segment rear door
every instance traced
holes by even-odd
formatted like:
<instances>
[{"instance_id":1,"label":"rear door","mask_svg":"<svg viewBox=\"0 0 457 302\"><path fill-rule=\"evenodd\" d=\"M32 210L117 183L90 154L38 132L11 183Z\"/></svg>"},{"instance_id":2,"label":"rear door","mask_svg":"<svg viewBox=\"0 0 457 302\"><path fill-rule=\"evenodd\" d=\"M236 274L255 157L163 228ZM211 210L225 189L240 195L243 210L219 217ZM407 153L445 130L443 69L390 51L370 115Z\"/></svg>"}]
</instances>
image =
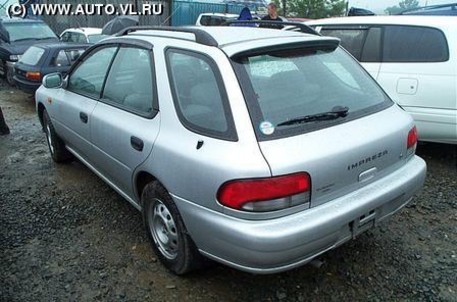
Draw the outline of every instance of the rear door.
<instances>
[{"instance_id":1,"label":"rear door","mask_svg":"<svg viewBox=\"0 0 457 302\"><path fill-rule=\"evenodd\" d=\"M392 98L402 106L409 107L455 109L456 92L455 85L456 64L449 62L451 54L445 34L439 29L426 26L415 26L395 25L393 26L385 26L383 41L383 63L378 77L378 81Z\"/></svg>"},{"instance_id":2,"label":"rear door","mask_svg":"<svg viewBox=\"0 0 457 302\"><path fill-rule=\"evenodd\" d=\"M132 176L134 171L149 155L159 131L160 122L156 102L157 102L152 52L151 46L128 45L123 44L119 49L108 75L101 99L92 114L91 134L94 151L93 159L97 167L106 176L120 189L125 192L132 192Z\"/></svg>"}]
</instances>

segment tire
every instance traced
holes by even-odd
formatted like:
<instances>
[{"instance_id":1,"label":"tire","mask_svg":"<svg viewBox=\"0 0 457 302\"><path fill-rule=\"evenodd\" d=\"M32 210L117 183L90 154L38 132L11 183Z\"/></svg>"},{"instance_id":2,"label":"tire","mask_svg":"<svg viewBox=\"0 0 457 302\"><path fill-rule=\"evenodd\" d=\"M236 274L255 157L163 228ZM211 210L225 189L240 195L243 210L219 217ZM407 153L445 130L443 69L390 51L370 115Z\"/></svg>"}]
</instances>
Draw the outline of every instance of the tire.
<instances>
[{"instance_id":1,"label":"tire","mask_svg":"<svg viewBox=\"0 0 457 302\"><path fill-rule=\"evenodd\" d=\"M43 112L43 129L46 135L47 142L52 159L57 163L66 162L71 160L72 156L70 152L66 149L64 143L58 136L55 131L49 116L45 109Z\"/></svg>"},{"instance_id":2,"label":"tire","mask_svg":"<svg viewBox=\"0 0 457 302\"><path fill-rule=\"evenodd\" d=\"M9 85L14 86L15 86L15 81L13 77L14 75L14 70L7 67L5 63L4 69L5 73L5 77Z\"/></svg>"},{"instance_id":3,"label":"tire","mask_svg":"<svg viewBox=\"0 0 457 302\"><path fill-rule=\"evenodd\" d=\"M201 267L204 261L202 256L198 251L195 244L187 233L185 226L177 208L170 196L163 186L156 182L150 182L144 189L141 197L143 205L143 216L145 227L152 244L153 249L155 253L164 266L177 275L183 275L191 271Z\"/></svg>"}]
</instances>

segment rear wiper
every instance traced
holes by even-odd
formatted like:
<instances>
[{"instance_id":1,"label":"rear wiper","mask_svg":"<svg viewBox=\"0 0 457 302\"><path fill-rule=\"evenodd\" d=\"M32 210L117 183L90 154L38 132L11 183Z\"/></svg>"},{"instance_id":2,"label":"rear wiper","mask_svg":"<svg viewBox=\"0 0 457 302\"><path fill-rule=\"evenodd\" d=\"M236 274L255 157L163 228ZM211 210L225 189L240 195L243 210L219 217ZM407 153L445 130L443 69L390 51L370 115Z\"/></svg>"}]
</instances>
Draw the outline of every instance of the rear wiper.
<instances>
[{"instance_id":1,"label":"rear wiper","mask_svg":"<svg viewBox=\"0 0 457 302\"><path fill-rule=\"evenodd\" d=\"M279 126L285 126L310 122L317 121L331 120L347 116L349 109L348 107L336 106L332 109L332 111L303 116L291 119L280 123L276 125Z\"/></svg>"}]
</instances>

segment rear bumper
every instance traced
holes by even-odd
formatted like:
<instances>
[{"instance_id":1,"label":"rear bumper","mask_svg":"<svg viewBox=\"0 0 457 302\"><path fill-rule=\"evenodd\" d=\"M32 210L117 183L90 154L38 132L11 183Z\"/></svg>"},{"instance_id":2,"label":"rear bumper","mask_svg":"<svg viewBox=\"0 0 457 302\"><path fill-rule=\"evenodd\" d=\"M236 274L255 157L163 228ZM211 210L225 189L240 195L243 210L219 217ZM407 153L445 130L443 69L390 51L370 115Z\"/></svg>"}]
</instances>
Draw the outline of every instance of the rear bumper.
<instances>
[{"instance_id":1,"label":"rear bumper","mask_svg":"<svg viewBox=\"0 0 457 302\"><path fill-rule=\"evenodd\" d=\"M39 82L33 82L21 79L16 76L14 76L14 79L17 87L21 90L27 93L34 94L36 90L40 87L41 83Z\"/></svg>"},{"instance_id":2,"label":"rear bumper","mask_svg":"<svg viewBox=\"0 0 457 302\"><path fill-rule=\"evenodd\" d=\"M305 264L317 256L349 240L359 233L384 220L400 209L410 201L412 197L423 185L426 173L426 164L421 158L414 156L403 167L383 178L347 195L307 210L283 217L267 220L247 220L236 218L204 208L175 196L173 198L179 209L189 233L202 253L210 258L241 270L253 273L263 274L281 272ZM365 216L373 217L369 224L359 228L355 226L363 224Z\"/></svg>"}]
</instances>

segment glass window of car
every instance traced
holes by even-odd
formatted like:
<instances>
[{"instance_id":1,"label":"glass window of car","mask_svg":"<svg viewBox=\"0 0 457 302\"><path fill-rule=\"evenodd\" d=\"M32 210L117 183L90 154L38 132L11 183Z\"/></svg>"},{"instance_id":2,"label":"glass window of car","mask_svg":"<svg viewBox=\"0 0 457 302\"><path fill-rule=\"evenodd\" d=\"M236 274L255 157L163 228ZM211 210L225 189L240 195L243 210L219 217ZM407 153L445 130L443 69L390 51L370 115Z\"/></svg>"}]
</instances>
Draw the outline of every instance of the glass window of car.
<instances>
[{"instance_id":1,"label":"glass window of car","mask_svg":"<svg viewBox=\"0 0 457 302\"><path fill-rule=\"evenodd\" d=\"M149 114L152 112L153 104L153 81L151 55L150 51L146 49L129 47L121 47L114 60L106 82L103 94L103 100L140 113Z\"/></svg>"},{"instance_id":2,"label":"glass window of car","mask_svg":"<svg viewBox=\"0 0 457 302\"><path fill-rule=\"evenodd\" d=\"M74 42L81 43L87 43L87 40L85 35L81 33L73 33L74 37Z\"/></svg>"},{"instance_id":3,"label":"glass window of car","mask_svg":"<svg viewBox=\"0 0 457 302\"><path fill-rule=\"evenodd\" d=\"M41 39L58 38L55 34L45 23L39 22L4 22L3 25L9 33L10 41L11 42L30 39L38 40Z\"/></svg>"},{"instance_id":4,"label":"glass window of car","mask_svg":"<svg viewBox=\"0 0 457 302\"><path fill-rule=\"evenodd\" d=\"M167 53L167 59L169 75L176 108L179 117L184 126L194 132L213 137L230 140L236 140L232 125L233 124L229 108L225 90L222 84L222 80L216 65L210 59L204 55L176 50L169 50Z\"/></svg>"},{"instance_id":5,"label":"glass window of car","mask_svg":"<svg viewBox=\"0 0 457 302\"><path fill-rule=\"evenodd\" d=\"M236 71L238 75L259 140L266 140L300 134L357 118L380 110L392 104L380 88L356 62L341 49L330 46L314 47L268 51L262 54L236 56L233 58ZM321 114L338 110L347 107L347 115L335 118L312 118ZM257 65L264 65L270 61L275 68L263 72ZM301 122L286 124L291 120L306 117Z\"/></svg>"},{"instance_id":6,"label":"glass window of car","mask_svg":"<svg viewBox=\"0 0 457 302\"><path fill-rule=\"evenodd\" d=\"M439 30L434 28L413 26L385 26L383 53L383 62L440 62L447 61L449 57L448 47L446 39L443 33Z\"/></svg>"},{"instance_id":7,"label":"glass window of car","mask_svg":"<svg viewBox=\"0 0 457 302\"><path fill-rule=\"evenodd\" d=\"M93 35L88 35L88 42L91 43L96 43L103 39L103 38L108 37L108 35L100 34L91 34Z\"/></svg>"},{"instance_id":8,"label":"glass window of car","mask_svg":"<svg viewBox=\"0 0 457 302\"><path fill-rule=\"evenodd\" d=\"M71 33L69 32L64 33L61 37L61 41L65 42L69 42L70 41L70 37Z\"/></svg>"},{"instance_id":9,"label":"glass window of car","mask_svg":"<svg viewBox=\"0 0 457 302\"><path fill-rule=\"evenodd\" d=\"M65 51L66 50L60 50L56 56L53 63L55 63L52 65L60 67L65 66L70 66L70 62Z\"/></svg>"},{"instance_id":10,"label":"glass window of car","mask_svg":"<svg viewBox=\"0 0 457 302\"><path fill-rule=\"evenodd\" d=\"M108 69L115 53L118 47L103 47L95 50L80 63L72 73L69 78L67 89L76 93L95 98L99 98L106 75Z\"/></svg>"},{"instance_id":11,"label":"glass window of car","mask_svg":"<svg viewBox=\"0 0 457 302\"><path fill-rule=\"evenodd\" d=\"M43 48L32 46L24 53L20 60L20 62L28 65L37 65L40 60L42 57L45 51Z\"/></svg>"},{"instance_id":12,"label":"glass window of car","mask_svg":"<svg viewBox=\"0 0 457 302\"><path fill-rule=\"evenodd\" d=\"M63 49L65 50L60 50L56 56L54 58L52 62L53 66L69 66L75 62L82 54L85 50L86 49Z\"/></svg>"},{"instance_id":13,"label":"glass window of car","mask_svg":"<svg viewBox=\"0 0 457 302\"><path fill-rule=\"evenodd\" d=\"M367 35L367 29L361 29L357 28L353 29L342 29L322 28L320 32L323 35L327 36L338 37L341 41L341 46L350 52L357 60L361 61L362 52L362 48L364 44L365 39Z\"/></svg>"}]
</instances>

